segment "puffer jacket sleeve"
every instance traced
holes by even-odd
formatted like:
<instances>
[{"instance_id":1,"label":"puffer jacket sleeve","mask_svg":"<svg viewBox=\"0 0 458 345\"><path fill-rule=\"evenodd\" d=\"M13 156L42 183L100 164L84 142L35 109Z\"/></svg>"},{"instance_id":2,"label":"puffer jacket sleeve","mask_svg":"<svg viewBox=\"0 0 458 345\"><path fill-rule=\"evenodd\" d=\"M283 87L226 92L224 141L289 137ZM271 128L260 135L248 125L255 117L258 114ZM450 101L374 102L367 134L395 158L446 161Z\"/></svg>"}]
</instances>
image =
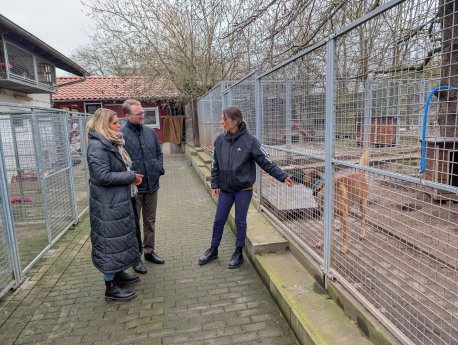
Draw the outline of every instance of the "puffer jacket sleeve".
<instances>
[{"instance_id":1,"label":"puffer jacket sleeve","mask_svg":"<svg viewBox=\"0 0 458 345\"><path fill-rule=\"evenodd\" d=\"M254 159L259 166L270 175L279 181L284 182L288 175L271 160L268 154L264 149L256 138L257 137L252 137L252 141L251 152Z\"/></svg>"},{"instance_id":2,"label":"puffer jacket sleeve","mask_svg":"<svg viewBox=\"0 0 458 345\"><path fill-rule=\"evenodd\" d=\"M214 189L218 189L219 187L218 183L219 173L219 166L217 154L216 152L217 140L215 140L213 148L212 158L211 169L211 188Z\"/></svg>"},{"instance_id":3,"label":"puffer jacket sleeve","mask_svg":"<svg viewBox=\"0 0 458 345\"><path fill-rule=\"evenodd\" d=\"M87 157L89 168L91 172L91 177L97 184L105 186L110 185L129 185L135 181L135 174L133 171L111 172L109 155L111 154L100 142L92 140L88 146Z\"/></svg>"}]
</instances>

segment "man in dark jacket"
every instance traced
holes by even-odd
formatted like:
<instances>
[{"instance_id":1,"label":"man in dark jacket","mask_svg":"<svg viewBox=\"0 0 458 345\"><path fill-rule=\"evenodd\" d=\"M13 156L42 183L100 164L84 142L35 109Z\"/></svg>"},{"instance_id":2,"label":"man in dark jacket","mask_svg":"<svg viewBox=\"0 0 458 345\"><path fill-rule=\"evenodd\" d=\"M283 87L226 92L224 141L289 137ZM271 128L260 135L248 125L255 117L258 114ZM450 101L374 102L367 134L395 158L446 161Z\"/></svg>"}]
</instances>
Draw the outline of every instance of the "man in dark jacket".
<instances>
[{"instance_id":1,"label":"man in dark jacket","mask_svg":"<svg viewBox=\"0 0 458 345\"><path fill-rule=\"evenodd\" d=\"M132 170L144 175L142 182L138 187L138 194L136 198L137 210L138 215L142 217L143 223L143 248L145 260L158 264L163 264L164 260L155 253L155 226L157 203L157 194L159 187L159 177L164 174L163 161L163 156L160 145L153 129L144 125L144 111L139 101L130 99L125 101L123 105L123 110L128 122L122 129L125 141L125 148L132 160ZM141 262L133 268L139 273L146 273L146 269Z\"/></svg>"}]
</instances>

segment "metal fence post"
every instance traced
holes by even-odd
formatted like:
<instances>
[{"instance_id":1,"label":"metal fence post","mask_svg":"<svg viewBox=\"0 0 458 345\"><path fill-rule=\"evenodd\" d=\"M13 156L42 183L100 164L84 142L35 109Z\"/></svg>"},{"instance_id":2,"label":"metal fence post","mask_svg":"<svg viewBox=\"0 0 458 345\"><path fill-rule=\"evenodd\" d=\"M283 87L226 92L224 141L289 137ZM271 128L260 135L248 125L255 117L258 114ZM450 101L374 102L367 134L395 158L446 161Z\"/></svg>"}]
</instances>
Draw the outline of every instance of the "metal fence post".
<instances>
[{"instance_id":1,"label":"metal fence post","mask_svg":"<svg viewBox=\"0 0 458 345\"><path fill-rule=\"evenodd\" d=\"M259 78L260 72L258 69L255 72L255 118L256 130L255 135L262 145L261 126L262 128L262 106L261 93L262 95L261 88L261 79ZM256 164L256 181L255 185L257 197L257 208L259 212L261 208L261 172L260 167Z\"/></svg>"},{"instance_id":2,"label":"metal fence post","mask_svg":"<svg viewBox=\"0 0 458 345\"><path fill-rule=\"evenodd\" d=\"M402 87L402 81L398 81L397 88L397 96L396 115L396 122L395 126L396 130L396 144L400 146L400 137L401 119L401 115Z\"/></svg>"},{"instance_id":3,"label":"metal fence post","mask_svg":"<svg viewBox=\"0 0 458 345\"><path fill-rule=\"evenodd\" d=\"M372 81L366 81L365 86L365 91L364 114L364 119L363 126L364 130L363 141L363 147L370 146L371 142L371 134L372 112ZM374 132L374 141L376 135Z\"/></svg>"},{"instance_id":4,"label":"metal fence post","mask_svg":"<svg viewBox=\"0 0 458 345\"><path fill-rule=\"evenodd\" d=\"M292 143L291 133L292 125L292 91L291 80L286 80L285 83L285 102L286 132L286 144L288 148L290 148Z\"/></svg>"},{"instance_id":5,"label":"metal fence post","mask_svg":"<svg viewBox=\"0 0 458 345\"><path fill-rule=\"evenodd\" d=\"M32 134L34 143L35 157L37 164L38 178L43 199L43 205L45 220L48 236L48 243L51 244L52 242L52 234L49 214L48 203L48 199L46 187L46 183L44 173L44 166L42 158L41 140L38 120L36 111L33 107L31 110L32 120Z\"/></svg>"},{"instance_id":6,"label":"metal fence post","mask_svg":"<svg viewBox=\"0 0 458 345\"><path fill-rule=\"evenodd\" d=\"M325 143L325 192L324 215L324 245L323 268L325 280L325 289L327 289L330 270L331 250L331 233L333 225L334 214L333 199L333 176L334 174L332 162L333 154L333 139L335 115L335 46L336 44L335 39L330 39L326 45L327 50L326 71L326 102L325 106L326 112Z\"/></svg>"},{"instance_id":7,"label":"metal fence post","mask_svg":"<svg viewBox=\"0 0 458 345\"><path fill-rule=\"evenodd\" d=\"M69 180L70 186L69 184L70 199L71 203L72 217L75 225L78 221L78 216L76 200L76 196L74 184L73 165L71 154L70 140L68 140L68 134L69 133L68 126L68 113L64 112L59 112L61 119L62 123L62 127L65 135L64 138L67 138L65 141L64 139L67 158Z\"/></svg>"},{"instance_id":8,"label":"metal fence post","mask_svg":"<svg viewBox=\"0 0 458 345\"><path fill-rule=\"evenodd\" d=\"M8 243L7 244L11 266L13 270L15 281L15 286L20 285L24 278L22 272L20 260L20 256L13 215L10 202L10 196L8 186L8 181L6 169L6 165L4 159L4 154L1 137L0 138L0 189L2 193L2 197L1 197L5 223L5 230Z\"/></svg>"}]
</instances>

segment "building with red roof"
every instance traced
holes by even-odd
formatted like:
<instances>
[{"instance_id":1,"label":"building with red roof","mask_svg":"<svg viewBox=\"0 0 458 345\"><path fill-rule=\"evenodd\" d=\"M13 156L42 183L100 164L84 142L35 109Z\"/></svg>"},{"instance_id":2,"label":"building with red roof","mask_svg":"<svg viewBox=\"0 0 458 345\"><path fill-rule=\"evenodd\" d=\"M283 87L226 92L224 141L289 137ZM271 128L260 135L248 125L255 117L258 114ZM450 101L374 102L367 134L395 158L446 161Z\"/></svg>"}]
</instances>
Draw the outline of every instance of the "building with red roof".
<instances>
[{"instance_id":1,"label":"building with red roof","mask_svg":"<svg viewBox=\"0 0 458 345\"><path fill-rule=\"evenodd\" d=\"M165 116L183 115L183 108L179 93L172 83L162 77L153 78L139 77L95 76L90 76L86 78L78 77L61 77L57 78L58 90L52 96L53 107L73 111L89 113L94 113L96 109L102 107L114 110L118 115L118 117L123 118L122 103L127 99L131 98L139 100L145 110L145 124L154 128L160 142L162 142L163 136L163 128L162 123Z\"/></svg>"}]
</instances>

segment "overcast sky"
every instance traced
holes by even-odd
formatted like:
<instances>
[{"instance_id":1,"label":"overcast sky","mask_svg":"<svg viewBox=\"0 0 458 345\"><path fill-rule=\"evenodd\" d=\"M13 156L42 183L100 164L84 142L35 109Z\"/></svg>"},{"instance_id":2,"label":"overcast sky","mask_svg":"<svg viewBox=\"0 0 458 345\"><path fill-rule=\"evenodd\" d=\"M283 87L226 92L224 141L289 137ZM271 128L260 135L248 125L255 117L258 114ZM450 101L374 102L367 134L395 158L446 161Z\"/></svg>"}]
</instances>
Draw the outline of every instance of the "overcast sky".
<instances>
[{"instance_id":1,"label":"overcast sky","mask_svg":"<svg viewBox=\"0 0 458 345\"><path fill-rule=\"evenodd\" d=\"M92 21L83 11L84 7L79 0L1 0L0 13L13 22L37 37L61 53L68 57L75 52L77 47L86 45L90 40L88 36L91 32Z\"/></svg>"}]
</instances>

